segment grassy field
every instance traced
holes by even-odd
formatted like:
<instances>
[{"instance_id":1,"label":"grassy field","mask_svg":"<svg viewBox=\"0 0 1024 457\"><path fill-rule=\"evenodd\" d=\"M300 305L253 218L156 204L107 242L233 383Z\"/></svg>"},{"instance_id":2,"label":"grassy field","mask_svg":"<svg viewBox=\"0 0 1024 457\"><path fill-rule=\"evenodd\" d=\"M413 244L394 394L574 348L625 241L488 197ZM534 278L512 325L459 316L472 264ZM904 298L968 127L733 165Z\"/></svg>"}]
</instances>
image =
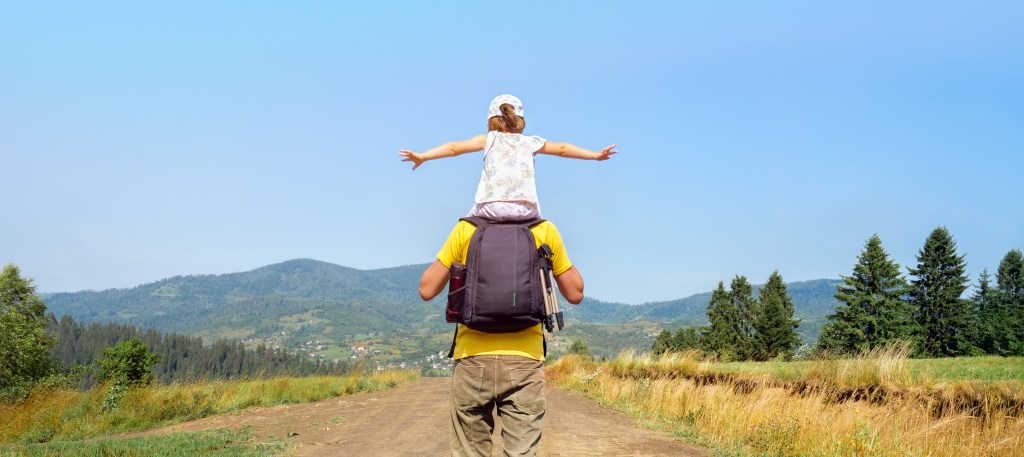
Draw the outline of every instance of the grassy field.
<instances>
[{"instance_id":1,"label":"grassy field","mask_svg":"<svg viewBox=\"0 0 1024 457\"><path fill-rule=\"evenodd\" d=\"M662 328L660 323L639 321L618 324L598 324L573 322L565 327L563 331L556 332L549 344L549 350L551 355L556 357L565 352L574 339L581 339L587 342L591 352L595 357L607 359L613 358L625 348L650 348L655 336Z\"/></svg>"},{"instance_id":2,"label":"grassy field","mask_svg":"<svg viewBox=\"0 0 1024 457\"><path fill-rule=\"evenodd\" d=\"M209 416L243 410L251 407L310 402L343 395L385 389L417 378L416 372L404 371L376 371L366 374L257 380L219 381L184 384L158 385L128 389L110 385L100 386L87 391L67 390L42 390L17 403L0 404L0 417L4 418L4 427L0 429L0 443L7 443L3 452L27 452L31 455L49 455L47 449L54 450L61 446L71 446L85 439L129 432L135 432ZM248 443L244 436L236 436L226 441L232 446L251 450L265 445L265 443ZM156 438L153 446L171 449L189 438ZM140 454L106 454L94 453L85 455L159 455L147 452ZM167 451L172 455L200 455ZM21 445L12 450L10 444ZM251 455L227 453L223 455ZM60 452L51 455L66 455Z\"/></svg>"},{"instance_id":3,"label":"grassy field","mask_svg":"<svg viewBox=\"0 0 1024 457\"><path fill-rule=\"evenodd\" d=\"M625 353L608 362L597 363L569 355L548 367L548 379L557 384L584 394L646 421L650 426L663 429L723 455L752 456L1019 456L1024 448L1024 385L1020 358L970 358L931 360L910 360L903 349L895 348L853 359L788 362L721 364L699 359L696 353L677 354L656 358Z\"/></svg>"},{"instance_id":4,"label":"grassy field","mask_svg":"<svg viewBox=\"0 0 1024 457\"><path fill-rule=\"evenodd\" d=\"M289 446L281 439L264 442L254 442L255 438L246 430L231 430L219 429L196 433L178 433L156 436L113 439L94 442L70 441L56 441L47 443L24 445L0 448L0 456L48 456L74 457L113 456L177 457L184 456L235 457L268 457L282 454Z\"/></svg>"},{"instance_id":5,"label":"grassy field","mask_svg":"<svg viewBox=\"0 0 1024 457\"><path fill-rule=\"evenodd\" d=\"M1003 381L1024 380L1024 357L1008 357L988 356L933 359L909 359L904 361L911 384L924 384L934 382L973 381ZM793 361L791 362L733 362L714 365L713 369L720 372L739 373L765 373L781 379L799 380L819 362L813 361Z\"/></svg>"},{"instance_id":6,"label":"grassy field","mask_svg":"<svg viewBox=\"0 0 1024 457\"><path fill-rule=\"evenodd\" d=\"M219 328L197 331L189 336L200 337L205 341L210 342L220 339L239 340L243 340L251 336L255 332L251 329L247 328L239 328L219 327ZM255 349L255 344L253 344L251 349Z\"/></svg>"},{"instance_id":7,"label":"grassy field","mask_svg":"<svg viewBox=\"0 0 1024 457\"><path fill-rule=\"evenodd\" d=\"M313 351L313 353L319 356L323 356L326 360L341 359L345 359L349 357L352 353L347 347L343 348L333 345L331 345L326 349L318 351Z\"/></svg>"}]
</instances>

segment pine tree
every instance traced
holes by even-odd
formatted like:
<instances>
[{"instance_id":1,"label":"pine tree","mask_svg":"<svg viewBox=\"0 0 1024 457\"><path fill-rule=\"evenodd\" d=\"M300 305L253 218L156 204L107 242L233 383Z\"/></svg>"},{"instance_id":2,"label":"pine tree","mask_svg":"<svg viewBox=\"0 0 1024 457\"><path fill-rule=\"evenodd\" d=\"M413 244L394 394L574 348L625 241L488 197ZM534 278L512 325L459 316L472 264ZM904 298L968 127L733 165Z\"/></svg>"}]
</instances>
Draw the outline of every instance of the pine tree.
<instances>
[{"instance_id":1,"label":"pine tree","mask_svg":"<svg viewBox=\"0 0 1024 457\"><path fill-rule=\"evenodd\" d=\"M970 329L973 325L971 303L961 298L968 285L969 280L965 272L966 267L963 256L957 255L955 242L946 227L937 227L929 236L917 256L918 268L907 268L913 277L910 293L910 302L918 324L918 339L921 353L928 356L956 356L969 355L975 352L970 340Z\"/></svg>"},{"instance_id":2,"label":"pine tree","mask_svg":"<svg viewBox=\"0 0 1024 457\"><path fill-rule=\"evenodd\" d=\"M774 271L770 277L766 285L760 289L759 298L760 304L758 317L754 322L756 347L754 357L761 360L768 360L780 356L787 359L791 358L797 347L801 344L801 340L795 329L799 326L799 319L794 319L794 306L788 294L787 287L778 271Z\"/></svg>"},{"instance_id":3,"label":"pine tree","mask_svg":"<svg viewBox=\"0 0 1024 457\"><path fill-rule=\"evenodd\" d=\"M681 326L675 332L665 329L660 332L652 346L652 352L655 354L662 354L668 352L679 352L694 349L701 349L698 326Z\"/></svg>"},{"instance_id":4,"label":"pine tree","mask_svg":"<svg viewBox=\"0 0 1024 457\"><path fill-rule=\"evenodd\" d=\"M52 368L50 351L54 343L53 337L46 332L47 322L44 302L36 293L31 279L22 278L18 267L9 263L0 274L0 394L11 389L25 387L49 374Z\"/></svg>"},{"instance_id":5,"label":"pine tree","mask_svg":"<svg viewBox=\"0 0 1024 457\"><path fill-rule=\"evenodd\" d=\"M997 273L997 281L1000 299L1008 316L1007 320L1013 339L1011 343L1011 352L1016 355L1024 355L1024 256L1019 249L1013 249L1007 253L1001 261Z\"/></svg>"},{"instance_id":6,"label":"pine tree","mask_svg":"<svg viewBox=\"0 0 1024 457\"><path fill-rule=\"evenodd\" d=\"M672 333L669 329L663 329L659 334L652 345L652 354L659 355L671 351Z\"/></svg>"},{"instance_id":7,"label":"pine tree","mask_svg":"<svg viewBox=\"0 0 1024 457\"><path fill-rule=\"evenodd\" d=\"M1015 340L1009 313L1005 302L1000 295L998 290L991 287L991 282L989 272L985 268L980 275L976 289L972 299L975 313L978 317L978 327L975 333L975 345L987 354L1008 356Z\"/></svg>"},{"instance_id":8,"label":"pine tree","mask_svg":"<svg viewBox=\"0 0 1024 457\"><path fill-rule=\"evenodd\" d=\"M698 330L697 326L683 326L678 328L672 336L670 346L673 351L683 351L691 349L698 349L700 345Z\"/></svg>"},{"instance_id":9,"label":"pine tree","mask_svg":"<svg viewBox=\"0 0 1024 457\"><path fill-rule=\"evenodd\" d=\"M737 310L737 316L733 323L733 330L735 334L735 346L738 357L744 360L751 359L756 351L756 345L754 323L757 319L760 312L758 303L753 293L753 288L745 276L737 275L730 284L729 299L732 303L732 307Z\"/></svg>"},{"instance_id":10,"label":"pine tree","mask_svg":"<svg viewBox=\"0 0 1024 457\"><path fill-rule=\"evenodd\" d=\"M910 340L913 336L914 322L908 305L903 298L907 291L907 283L900 273L900 265L890 258L876 233L867 242L856 263L850 276L842 276L843 284L838 286L835 298L844 304L837 306L834 314L827 316L829 322L823 326L819 336L818 348L845 353L855 353L875 347L882 346L901 340Z\"/></svg>"},{"instance_id":11,"label":"pine tree","mask_svg":"<svg viewBox=\"0 0 1024 457\"><path fill-rule=\"evenodd\" d=\"M707 310L709 325L703 329L701 339L701 346L704 351L715 355L724 360L729 360L737 357L737 335L734 330L737 325L735 322L739 320L739 310L735 308L729 294L724 288L724 284L721 280L712 294Z\"/></svg>"}]
</instances>

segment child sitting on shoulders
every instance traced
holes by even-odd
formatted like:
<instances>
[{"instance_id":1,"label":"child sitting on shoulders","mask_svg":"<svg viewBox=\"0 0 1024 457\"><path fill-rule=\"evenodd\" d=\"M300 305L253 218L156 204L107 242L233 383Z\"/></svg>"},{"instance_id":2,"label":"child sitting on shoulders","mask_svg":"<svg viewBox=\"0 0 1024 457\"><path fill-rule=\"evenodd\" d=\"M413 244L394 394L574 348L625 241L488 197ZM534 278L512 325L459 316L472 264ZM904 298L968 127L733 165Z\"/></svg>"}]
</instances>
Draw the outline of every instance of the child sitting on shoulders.
<instances>
[{"instance_id":1,"label":"child sitting on shoulders","mask_svg":"<svg viewBox=\"0 0 1024 457\"><path fill-rule=\"evenodd\" d=\"M570 158L604 161L617 152L614 143L598 152L588 150L569 143L550 142L538 136L527 136L522 134L525 127L523 103L515 96L504 94L493 98L488 110L488 133L466 140L446 143L419 154L409 150L400 150L399 155L405 157L402 161L413 162L413 171L425 161L484 150L484 164L474 203L468 215L495 221L523 221L541 217L534 170L534 156L539 153Z\"/></svg>"}]
</instances>

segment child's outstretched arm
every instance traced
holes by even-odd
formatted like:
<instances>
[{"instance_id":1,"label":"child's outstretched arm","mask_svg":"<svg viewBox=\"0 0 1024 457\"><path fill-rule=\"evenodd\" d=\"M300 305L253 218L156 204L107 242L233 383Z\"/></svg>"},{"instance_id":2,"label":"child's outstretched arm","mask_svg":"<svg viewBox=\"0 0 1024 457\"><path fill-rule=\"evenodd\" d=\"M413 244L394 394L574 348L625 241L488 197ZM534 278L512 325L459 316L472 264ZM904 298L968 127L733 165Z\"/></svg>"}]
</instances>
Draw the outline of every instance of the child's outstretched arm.
<instances>
[{"instance_id":1,"label":"child's outstretched arm","mask_svg":"<svg viewBox=\"0 0 1024 457\"><path fill-rule=\"evenodd\" d=\"M413 171L424 162L430 160L447 157L452 157L466 153L480 151L484 148L487 136L487 134L476 136L470 139L462 141L457 141L445 143L422 153L418 153L408 150L400 150L399 155L405 157L402 161L413 162Z\"/></svg>"},{"instance_id":2,"label":"child's outstretched arm","mask_svg":"<svg viewBox=\"0 0 1024 457\"><path fill-rule=\"evenodd\" d=\"M619 151L615 151L616 144L610 145L598 152L588 150L569 143L552 142L548 141L537 152L545 154L578 159L603 161L609 159L611 155L615 154Z\"/></svg>"}]
</instances>

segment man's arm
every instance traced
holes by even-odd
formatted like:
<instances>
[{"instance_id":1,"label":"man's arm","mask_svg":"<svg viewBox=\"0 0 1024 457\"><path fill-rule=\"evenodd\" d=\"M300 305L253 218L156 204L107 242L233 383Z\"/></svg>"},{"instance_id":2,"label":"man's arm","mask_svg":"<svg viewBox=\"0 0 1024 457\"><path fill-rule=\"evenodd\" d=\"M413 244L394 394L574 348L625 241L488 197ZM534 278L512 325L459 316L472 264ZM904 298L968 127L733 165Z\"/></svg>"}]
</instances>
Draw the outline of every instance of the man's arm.
<instances>
[{"instance_id":1,"label":"man's arm","mask_svg":"<svg viewBox=\"0 0 1024 457\"><path fill-rule=\"evenodd\" d=\"M424 272L421 278L419 293L423 301L429 301L439 294L447 283L449 278L449 268L444 266L440 260L435 260Z\"/></svg>"},{"instance_id":2,"label":"man's arm","mask_svg":"<svg viewBox=\"0 0 1024 457\"><path fill-rule=\"evenodd\" d=\"M413 171L424 162L430 160L446 157L452 157L466 153L484 150L487 134L476 136L470 139L462 141L457 141L445 143L422 153L418 153L408 150L400 150L399 155L405 157L402 161L413 162Z\"/></svg>"},{"instance_id":3,"label":"man's arm","mask_svg":"<svg viewBox=\"0 0 1024 457\"><path fill-rule=\"evenodd\" d=\"M614 149L617 145L613 144L603 149L599 152L591 151L581 147L568 143L561 143L548 141L536 152L549 155L555 155L567 158L571 158L602 161L610 158L610 156L617 153Z\"/></svg>"},{"instance_id":4,"label":"man's arm","mask_svg":"<svg viewBox=\"0 0 1024 457\"><path fill-rule=\"evenodd\" d=\"M568 302L574 305L579 304L584 297L583 291L584 287L583 278L575 266L554 277L555 281L558 286L559 291Z\"/></svg>"}]
</instances>

